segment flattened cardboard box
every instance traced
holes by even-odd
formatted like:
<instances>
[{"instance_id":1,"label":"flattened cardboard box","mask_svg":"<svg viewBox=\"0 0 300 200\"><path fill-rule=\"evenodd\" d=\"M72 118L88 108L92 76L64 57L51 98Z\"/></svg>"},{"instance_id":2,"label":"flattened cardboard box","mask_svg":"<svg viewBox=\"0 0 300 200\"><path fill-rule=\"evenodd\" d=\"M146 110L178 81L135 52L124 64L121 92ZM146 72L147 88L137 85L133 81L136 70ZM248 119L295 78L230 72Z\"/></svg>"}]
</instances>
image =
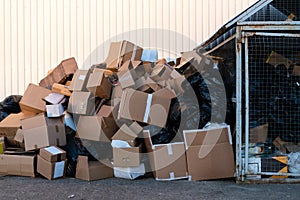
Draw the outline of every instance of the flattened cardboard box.
<instances>
[{"instance_id":1,"label":"flattened cardboard box","mask_svg":"<svg viewBox=\"0 0 300 200\"><path fill-rule=\"evenodd\" d=\"M235 169L234 157L233 152L231 135L229 126L223 126L225 127L213 128L202 129L196 130L187 130L183 131L186 149L188 172L191 180L204 180L224 178L229 178L234 177Z\"/></svg>"},{"instance_id":2,"label":"flattened cardboard box","mask_svg":"<svg viewBox=\"0 0 300 200\"><path fill-rule=\"evenodd\" d=\"M66 160L66 152L60 148L55 146L51 146L49 147L48 147L40 149L39 154L41 157L47 161L52 162L58 162L64 160Z\"/></svg>"},{"instance_id":3,"label":"flattened cardboard box","mask_svg":"<svg viewBox=\"0 0 300 200\"><path fill-rule=\"evenodd\" d=\"M54 83L61 83L65 81L66 79L66 78L75 73L75 72L78 68L76 60L72 57L64 60L43 79L40 81L39 85L43 87L51 88Z\"/></svg>"},{"instance_id":4,"label":"flattened cardboard box","mask_svg":"<svg viewBox=\"0 0 300 200\"><path fill-rule=\"evenodd\" d=\"M56 162L50 162L46 160L39 155L38 154L37 161L37 172L49 180L52 180L57 178L64 177L66 170L66 160L64 160Z\"/></svg>"},{"instance_id":5,"label":"flattened cardboard box","mask_svg":"<svg viewBox=\"0 0 300 200\"><path fill-rule=\"evenodd\" d=\"M148 130L144 130L144 138L146 146L150 161L150 163L154 177L158 180L172 180L188 178L188 174L186 158L184 143L182 142L175 142L167 144L159 144L153 145L150 135L150 133Z\"/></svg>"},{"instance_id":6,"label":"flattened cardboard box","mask_svg":"<svg viewBox=\"0 0 300 200\"><path fill-rule=\"evenodd\" d=\"M77 127L77 136L83 139L91 140L95 141L110 142L112 137L116 132L118 129L118 127L113 118L100 117L94 116L80 116L79 121Z\"/></svg>"},{"instance_id":7,"label":"flattened cardboard box","mask_svg":"<svg viewBox=\"0 0 300 200\"><path fill-rule=\"evenodd\" d=\"M89 181L98 180L102 179L109 178L113 177L113 169L112 165L108 160L94 161L88 161L88 157L86 156L78 156L76 169L76 173L75 177L78 179Z\"/></svg>"},{"instance_id":8,"label":"flattened cardboard box","mask_svg":"<svg viewBox=\"0 0 300 200\"><path fill-rule=\"evenodd\" d=\"M102 71L101 72L99 68L98 70L94 72L90 75L86 86L88 91L93 93L96 96L106 99L110 99L112 87L112 85L109 81L104 75L104 70Z\"/></svg>"},{"instance_id":9,"label":"flattened cardboard box","mask_svg":"<svg viewBox=\"0 0 300 200\"><path fill-rule=\"evenodd\" d=\"M15 114L13 113L9 115L3 120L0 123L0 135L6 136L9 137L14 137L16 134L18 130L21 126L21 120L27 117L30 117L36 114L25 114L21 112L22 113Z\"/></svg>"},{"instance_id":10,"label":"flattened cardboard box","mask_svg":"<svg viewBox=\"0 0 300 200\"><path fill-rule=\"evenodd\" d=\"M27 176L31 177L35 177L36 167L36 156L22 155L7 155L3 154L1 155L0 156L0 174L5 175Z\"/></svg>"},{"instance_id":11,"label":"flattened cardboard box","mask_svg":"<svg viewBox=\"0 0 300 200\"><path fill-rule=\"evenodd\" d=\"M128 88L123 91L119 110L118 119L122 119L120 118L135 120L139 122L143 122L148 124L155 125L160 127L164 127L167 121L168 115L171 99L154 94L156 93L150 94Z\"/></svg>"},{"instance_id":12,"label":"flattened cardboard box","mask_svg":"<svg viewBox=\"0 0 300 200\"><path fill-rule=\"evenodd\" d=\"M24 136L25 148L26 151L38 149L49 146L53 145L56 146L62 146L66 144L65 126L64 125L61 119L62 118L47 118L42 114L36 116L28 118L21 120L23 131Z\"/></svg>"},{"instance_id":13,"label":"flattened cardboard box","mask_svg":"<svg viewBox=\"0 0 300 200\"><path fill-rule=\"evenodd\" d=\"M27 112L34 113L38 113L45 112L46 110L46 105L45 101L42 100L51 93L51 91L42 87L33 84L29 84L20 102L19 102L22 112L26 113Z\"/></svg>"}]
</instances>

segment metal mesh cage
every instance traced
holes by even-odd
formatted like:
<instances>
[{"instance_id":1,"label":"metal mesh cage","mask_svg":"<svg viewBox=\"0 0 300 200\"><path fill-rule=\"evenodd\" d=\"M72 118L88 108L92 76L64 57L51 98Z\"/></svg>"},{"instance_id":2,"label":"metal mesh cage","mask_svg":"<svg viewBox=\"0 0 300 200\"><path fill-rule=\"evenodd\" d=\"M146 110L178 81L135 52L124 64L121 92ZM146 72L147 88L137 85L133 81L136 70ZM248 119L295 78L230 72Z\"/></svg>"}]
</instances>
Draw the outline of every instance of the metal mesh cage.
<instances>
[{"instance_id":1,"label":"metal mesh cage","mask_svg":"<svg viewBox=\"0 0 300 200\"><path fill-rule=\"evenodd\" d=\"M287 165L289 153L300 151L299 147L300 137L300 75L297 70L299 70L298 66L300 51L300 39L299 35L293 34L282 34L282 37L276 37L271 33L263 35L249 36L246 41L245 48L246 67L248 67L248 92L249 112L247 116L249 129L247 144L247 152L248 162L246 166L248 167L247 172L251 174L260 172L264 175L289 172ZM259 169L252 169L257 167L260 162Z\"/></svg>"},{"instance_id":2,"label":"metal mesh cage","mask_svg":"<svg viewBox=\"0 0 300 200\"><path fill-rule=\"evenodd\" d=\"M296 0L275 0L261 9L253 15L249 17L246 21L284 21L289 19L295 21L300 21L300 1Z\"/></svg>"}]
</instances>

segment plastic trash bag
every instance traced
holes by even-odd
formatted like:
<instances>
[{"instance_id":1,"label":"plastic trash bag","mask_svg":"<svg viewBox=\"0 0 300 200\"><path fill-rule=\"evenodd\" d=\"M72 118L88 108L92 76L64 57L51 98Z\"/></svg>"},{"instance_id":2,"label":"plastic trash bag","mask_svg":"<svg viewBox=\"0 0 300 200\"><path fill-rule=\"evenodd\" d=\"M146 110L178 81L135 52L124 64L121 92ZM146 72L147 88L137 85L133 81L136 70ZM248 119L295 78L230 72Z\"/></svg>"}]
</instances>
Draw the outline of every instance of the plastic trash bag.
<instances>
[{"instance_id":1,"label":"plastic trash bag","mask_svg":"<svg viewBox=\"0 0 300 200\"><path fill-rule=\"evenodd\" d=\"M288 166L289 172L294 173L300 174L300 152L294 152L296 153L292 153L288 154Z\"/></svg>"},{"instance_id":2,"label":"plastic trash bag","mask_svg":"<svg viewBox=\"0 0 300 200\"><path fill-rule=\"evenodd\" d=\"M1 121L10 114L13 113L17 113L21 112L21 110L19 105L20 99L21 101L22 96L18 95L12 95L7 97L1 102L0 103L0 121Z\"/></svg>"}]
</instances>

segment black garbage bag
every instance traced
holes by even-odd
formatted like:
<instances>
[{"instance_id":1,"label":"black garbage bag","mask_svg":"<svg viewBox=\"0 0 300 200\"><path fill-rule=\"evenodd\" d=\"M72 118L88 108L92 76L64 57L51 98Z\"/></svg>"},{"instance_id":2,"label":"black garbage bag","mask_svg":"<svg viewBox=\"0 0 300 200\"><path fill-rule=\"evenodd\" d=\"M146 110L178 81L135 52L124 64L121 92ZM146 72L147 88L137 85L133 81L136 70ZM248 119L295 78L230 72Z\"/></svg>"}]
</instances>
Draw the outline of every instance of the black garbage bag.
<instances>
[{"instance_id":1,"label":"black garbage bag","mask_svg":"<svg viewBox=\"0 0 300 200\"><path fill-rule=\"evenodd\" d=\"M66 176L73 177L75 176L76 170L77 161L78 155L80 155L89 156L90 154L82 144L81 140L79 138L75 137L76 132L71 129L68 127L66 127L66 145L61 148L66 151L67 155L67 165Z\"/></svg>"},{"instance_id":2,"label":"black garbage bag","mask_svg":"<svg viewBox=\"0 0 300 200\"><path fill-rule=\"evenodd\" d=\"M13 113L17 113L21 112L20 106L19 105L20 99L21 101L22 96L18 95L11 95L7 97L1 102L0 103L0 121L1 121L10 114Z\"/></svg>"}]
</instances>

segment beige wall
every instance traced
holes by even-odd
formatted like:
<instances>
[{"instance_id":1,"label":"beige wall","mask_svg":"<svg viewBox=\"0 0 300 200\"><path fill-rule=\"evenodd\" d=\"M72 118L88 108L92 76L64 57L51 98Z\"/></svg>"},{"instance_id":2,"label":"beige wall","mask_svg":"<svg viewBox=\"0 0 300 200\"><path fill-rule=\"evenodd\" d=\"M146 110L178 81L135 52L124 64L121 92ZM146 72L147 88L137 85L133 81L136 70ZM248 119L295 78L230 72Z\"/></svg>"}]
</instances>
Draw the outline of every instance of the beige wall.
<instances>
[{"instance_id":1,"label":"beige wall","mask_svg":"<svg viewBox=\"0 0 300 200\"><path fill-rule=\"evenodd\" d=\"M160 51L160 57L172 57L172 51L178 52L192 49L213 34L218 28L257 0L0 0L0 96L0 100L11 94L23 94L25 88L30 82L37 83L43 78L49 69L55 67L62 59L74 56L81 68L87 68L92 64L101 62L106 56L110 41L128 39L144 47L157 47L166 51Z\"/></svg>"}]
</instances>

